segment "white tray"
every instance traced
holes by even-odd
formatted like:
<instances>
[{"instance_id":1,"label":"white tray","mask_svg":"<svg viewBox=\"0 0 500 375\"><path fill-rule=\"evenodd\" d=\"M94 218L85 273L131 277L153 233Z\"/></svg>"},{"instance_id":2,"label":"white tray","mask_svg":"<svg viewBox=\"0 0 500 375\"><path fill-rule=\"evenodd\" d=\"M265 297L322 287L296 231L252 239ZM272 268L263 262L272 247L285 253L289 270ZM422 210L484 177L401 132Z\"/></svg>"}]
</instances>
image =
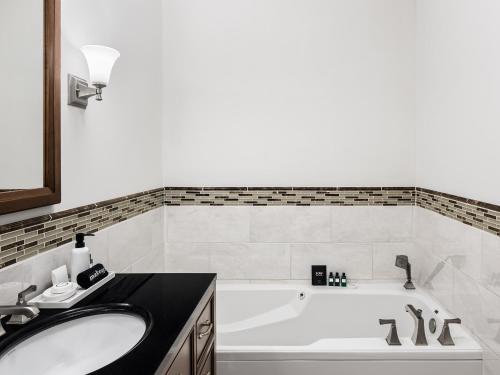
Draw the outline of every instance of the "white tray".
<instances>
[{"instance_id":1,"label":"white tray","mask_svg":"<svg viewBox=\"0 0 500 375\"><path fill-rule=\"evenodd\" d=\"M62 301L56 302L48 301L44 300L41 294L27 302L34 305L41 309L65 309L70 308L77 303L90 294L95 291L115 277L115 272L110 272L106 277L86 290L78 286L76 293L72 296Z\"/></svg>"}]
</instances>

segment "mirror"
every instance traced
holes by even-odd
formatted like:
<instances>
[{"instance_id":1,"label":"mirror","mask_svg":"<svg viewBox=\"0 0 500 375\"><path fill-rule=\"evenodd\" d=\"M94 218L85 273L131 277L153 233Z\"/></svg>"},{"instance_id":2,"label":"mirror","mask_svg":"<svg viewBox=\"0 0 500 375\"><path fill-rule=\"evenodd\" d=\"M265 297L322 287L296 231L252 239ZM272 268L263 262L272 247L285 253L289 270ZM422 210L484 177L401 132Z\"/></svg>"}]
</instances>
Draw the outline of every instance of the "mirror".
<instances>
[{"instance_id":1,"label":"mirror","mask_svg":"<svg viewBox=\"0 0 500 375\"><path fill-rule=\"evenodd\" d=\"M0 5L0 50L4 52L0 61L0 83L9 90L0 90L0 111L2 124L0 142L0 191L19 190L38 188L43 186L43 2L39 0L1 0Z\"/></svg>"},{"instance_id":2,"label":"mirror","mask_svg":"<svg viewBox=\"0 0 500 375\"><path fill-rule=\"evenodd\" d=\"M0 79L3 88L0 92L0 214L53 204L60 202L60 18L60 0L1 0L0 5Z\"/></svg>"}]
</instances>

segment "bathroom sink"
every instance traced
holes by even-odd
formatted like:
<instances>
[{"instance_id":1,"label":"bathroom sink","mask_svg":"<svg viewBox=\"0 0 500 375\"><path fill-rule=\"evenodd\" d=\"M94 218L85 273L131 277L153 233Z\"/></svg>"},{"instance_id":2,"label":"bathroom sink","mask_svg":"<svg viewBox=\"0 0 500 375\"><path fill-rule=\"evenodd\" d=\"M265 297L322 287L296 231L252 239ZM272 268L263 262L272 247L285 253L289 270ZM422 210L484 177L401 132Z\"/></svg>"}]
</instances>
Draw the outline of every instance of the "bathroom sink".
<instances>
[{"instance_id":1,"label":"bathroom sink","mask_svg":"<svg viewBox=\"0 0 500 375\"><path fill-rule=\"evenodd\" d=\"M113 362L130 351L145 338L151 327L151 319L147 313L127 304L117 304L113 305L103 305L72 310L54 316L48 320L37 322L36 326L32 328L28 326L8 339L8 343L2 343L0 355L0 374L17 375L15 374L80 375L87 374L99 369Z\"/></svg>"}]
</instances>

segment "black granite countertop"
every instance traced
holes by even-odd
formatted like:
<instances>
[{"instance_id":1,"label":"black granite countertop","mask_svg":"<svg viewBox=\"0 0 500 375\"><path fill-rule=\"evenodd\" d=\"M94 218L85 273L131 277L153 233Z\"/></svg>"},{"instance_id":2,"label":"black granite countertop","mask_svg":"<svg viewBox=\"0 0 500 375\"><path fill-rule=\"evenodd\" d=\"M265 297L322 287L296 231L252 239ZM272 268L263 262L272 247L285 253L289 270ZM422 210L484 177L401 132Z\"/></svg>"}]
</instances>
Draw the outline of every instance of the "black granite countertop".
<instances>
[{"instance_id":1,"label":"black granite countertop","mask_svg":"<svg viewBox=\"0 0 500 375\"><path fill-rule=\"evenodd\" d=\"M183 331L200 303L214 285L216 274L118 274L114 279L77 304L73 308L83 307L93 305L116 303L126 303L143 309L149 312L152 318L152 329L142 342L124 356L112 363L92 373L96 375L129 374L154 375L160 366L166 366L165 358L180 335L189 333ZM12 332L20 330L28 330L31 323L41 324L42 320L49 319L64 310L46 310L41 310L40 316L24 326L19 327L5 326L8 334L0 340L0 344L9 337Z\"/></svg>"}]
</instances>

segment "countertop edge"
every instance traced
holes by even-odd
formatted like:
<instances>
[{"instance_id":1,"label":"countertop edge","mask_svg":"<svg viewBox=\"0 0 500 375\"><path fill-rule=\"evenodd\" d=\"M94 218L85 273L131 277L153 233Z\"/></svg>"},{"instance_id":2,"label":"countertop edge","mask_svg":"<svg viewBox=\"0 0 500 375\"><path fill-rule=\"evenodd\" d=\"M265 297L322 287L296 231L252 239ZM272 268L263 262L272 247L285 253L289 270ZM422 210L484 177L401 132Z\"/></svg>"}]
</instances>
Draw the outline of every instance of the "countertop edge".
<instances>
[{"instance_id":1,"label":"countertop edge","mask_svg":"<svg viewBox=\"0 0 500 375\"><path fill-rule=\"evenodd\" d=\"M185 341L188 337L191 332L191 327L195 326L196 321L209 301L212 296L215 292L216 286L216 278L215 276L210 285L205 292L203 296L200 300L197 306L193 311L189 318L162 361L153 375L165 375L172 364L174 360L176 355L180 350Z\"/></svg>"}]
</instances>

